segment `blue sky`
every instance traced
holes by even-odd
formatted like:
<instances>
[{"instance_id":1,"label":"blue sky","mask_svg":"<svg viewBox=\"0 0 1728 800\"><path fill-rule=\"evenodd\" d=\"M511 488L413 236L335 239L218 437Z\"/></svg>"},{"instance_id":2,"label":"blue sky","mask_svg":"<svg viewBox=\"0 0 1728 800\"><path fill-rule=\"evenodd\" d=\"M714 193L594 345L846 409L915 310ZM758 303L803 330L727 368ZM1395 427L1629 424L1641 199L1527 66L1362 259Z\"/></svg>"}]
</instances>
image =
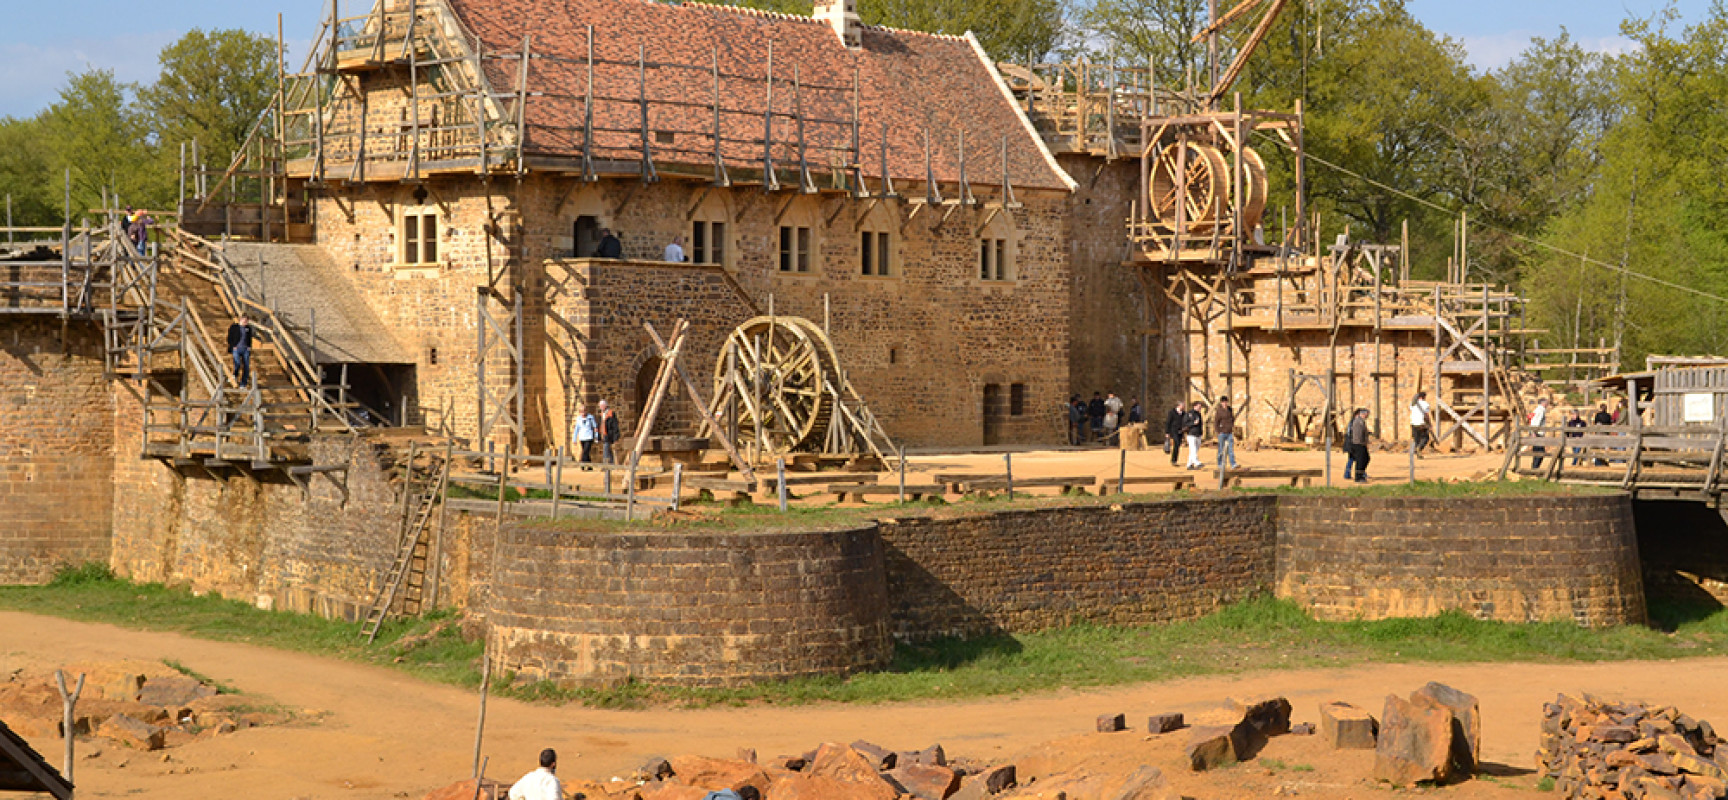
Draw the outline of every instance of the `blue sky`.
<instances>
[{"instance_id":1,"label":"blue sky","mask_svg":"<svg viewBox=\"0 0 1728 800\"><path fill-rule=\"evenodd\" d=\"M143 82L154 79L158 51L190 28L240 28L275 36L277 12L282 12L291 64L298 66L329 0L186 0L144 5L116 0L76 0L75 9L45 0L4 0L7 24L0 28L0 115L28 116L53 101L67 74L91 67L112 69L121 80ZM1623 52L1630 44L1619 35L1618 25L1628 15L1647 16L1670 4L1664 0L1408 0L1411 11L1428 26L1465 44L1473 64L1486 68L1499 66L1517 54L1532 36L1555 36L1564 25L1578 41L1595 50ZM1709 0L1676 0L1672 3L1689 21L1701 17ZM345 0L348 9L361 9L363 0Z\"/></svg>"}]
</instances>

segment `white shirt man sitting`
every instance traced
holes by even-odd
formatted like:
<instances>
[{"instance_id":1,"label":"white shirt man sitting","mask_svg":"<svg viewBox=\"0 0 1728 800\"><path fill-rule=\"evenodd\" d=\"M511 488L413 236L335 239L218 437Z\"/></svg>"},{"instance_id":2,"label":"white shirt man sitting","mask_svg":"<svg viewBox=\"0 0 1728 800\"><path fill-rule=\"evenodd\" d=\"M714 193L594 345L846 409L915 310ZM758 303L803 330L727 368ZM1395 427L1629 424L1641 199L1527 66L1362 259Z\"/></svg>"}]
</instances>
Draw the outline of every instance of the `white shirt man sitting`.
<instances>
[{"instance_id":1,"label":"white shirt man sitting","mask_svg":"<svg viewBox=\"0 0 1728 800\"><path fill-rule=\"evenodd\" d=\"M512 785L508 793L508 800L563 800L561 783L555 774L556 766L556 751L549 748L540 752L539 759L539 768L526 774Z\"/></svg>"}]
</instances>

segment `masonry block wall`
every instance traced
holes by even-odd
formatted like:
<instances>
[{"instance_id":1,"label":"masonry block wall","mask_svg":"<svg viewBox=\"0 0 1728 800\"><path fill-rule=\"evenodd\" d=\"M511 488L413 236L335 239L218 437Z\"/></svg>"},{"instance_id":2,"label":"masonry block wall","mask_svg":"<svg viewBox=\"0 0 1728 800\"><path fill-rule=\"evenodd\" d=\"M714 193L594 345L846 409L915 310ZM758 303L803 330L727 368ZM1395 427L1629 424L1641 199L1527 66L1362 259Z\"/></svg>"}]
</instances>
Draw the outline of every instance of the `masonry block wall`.
<instances>
[{"instance_id":1,"label":"masonry block wall","mask_svg":"<svg viewBox=\"0 0 1728 800\"><path fill-rule=\"evenodd\" d=\"M1093 392L1114 392L1126 401L1137 396L1151 419L1153 409L1164 410L1174 403L1183 388L1182 336L1149 335L1142 356L1142 332L1153 327L1155 319L1146 308L1145 288L1157 286L1155 280L1143 284L1136 273L1145 267L1126 265L1135 254L1135 246L1127 239L1125 221L1130 218L1139 180L1137 159L1110 161L1091 156L1068 154L1059 156L1059 164L1080 183L1067 202L1069 260L1072 268L1069 360L1071 392L1089 400ZM1155 318L1162 321L1163 310Z\"/></svg>"},{"instance_id":2,"label":"masonry block wall","mask_svg":"<svg viewBox=\"0 0 1728 800\"><path fill-rule=\"evenodd\" d=\"M1631 501L1625 495L1582 495L1561 497L1466 498L1284 497L1280 503L1277 545L1277 596L1294 600L1322 619L1421 617L1456 608L1479 618L1512 622L1571 621L1590 627L1644 622L1645 604Z\"/></svg>"},{"instance_id":3,"label":"masonry block wall","mask_svg":"<svg viewBox=\"0 0 1728 800\"><path fill-rule=\"evenodd\" d=\"M6 394L0 401L0 584L46 582L60 566L107 561L109 550L110 511L113 495L111 477L113 396L103 375L103 339L99 327L78 322L63 329L59 320L16 314L0 326L0 383Z\"/></svg>"},{"instance_id":4,"label":"masonry block wall","mask_svg":"<svg viewBox=\"0 0 1728 800\"><path fill-rule=\"evenodd\" d=\"M231 469L173 468L158 459L138 459L134 440L116 461L112 566L118 574L135 580L168 582L260 605L346 619L363 618L396 554L401 504L393 451L361 437L330 436L314 438L311 447L318 464L347 464L348 472L310 476L306 491L278 472L260 473Z\"/></svg>"},{"instance_id":5,"label":"masonry block wall","mask_svg":"<svg viewBox=\"0 0 1728 800\"><path fill-rule=\"evenodd\" d=\"M631 679L699 685L729 685L757 680L844 673L884 666L891 656L881 543L871 528L818 532L747 534L620 534L574 533L526 523L508 527L499 543L499 564L487 627L489 649L498 665L535 678L596 684Z\"/></svg>"},{"instance_id":6,"label":"masonry block wall","mask_svg":"<svg viewBox=\"0 0 1728 800\"><path fill-rule=\"evenodd\" d=\"M1193 618L1272 589L1276 498L1268 495L1222 499L1165 501L1121 506L1031 510L940 519L906 518L883 522L878 529L886 545L893 633L899 639L915 641L941 637L1026 632L1081 622L1117 625L1137 625Z\"/></svg>"}]
</instances>

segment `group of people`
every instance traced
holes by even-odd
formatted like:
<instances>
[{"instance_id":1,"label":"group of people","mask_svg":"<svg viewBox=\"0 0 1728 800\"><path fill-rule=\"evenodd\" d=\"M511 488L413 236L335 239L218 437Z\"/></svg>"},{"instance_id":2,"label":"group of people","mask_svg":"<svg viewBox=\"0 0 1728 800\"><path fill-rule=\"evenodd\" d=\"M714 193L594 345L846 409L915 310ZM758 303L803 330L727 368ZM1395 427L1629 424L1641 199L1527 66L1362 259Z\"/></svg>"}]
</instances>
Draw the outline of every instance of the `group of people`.
<instances>
[{"instance_id":1,"label":"group of people","mask_svg":"<svg viewBox=\"0 0 1728 800\"><path fill-rule=\"evenodd\" d=\"M1192 470L1203 469L1198 453L1206 431L1206 405L1199 400L1191 404L1179 400L1167 414L1165 425L1165 449L1170 455L1170 464L1175 467L1183 443L1187 444L1188 454L1186 468ZM1217 463L1220 468L1239 469L1234 450L1235 415L1228 397L1219 399L1212 415L1212 427L1217 439Z\"/></svg>"},{"instance_id":2,"label":"group of people","mask_svg":"<svg viewBox=\"0 0 1728 800\"><path fill-rule=\"evenodd\" d=\"M1067 425L1071 445L1077 446L1091 442L1106 443L1115 441L1122 425L1145 422L1139 399L1135 398L1126 405L1116 394L1095 392L1091 401L1085 401L1078 395L1072 395L1067 407Z\"/></svg>"},{"instance_id":3,"label":"group of people","mask_svg":"<svg viewBox=\"0 0 1728 800\"><path fill-rule=\"evenodd\" d=\"M590 257L605 259L623 259L622 242L610 228L600 228L600 237ZM688 260L682 236L674 236L663 250L663 261L674 263L684 263Z\"/></svg>"},{"instance_id":4,"label":"group of people","mask_svg":"<svg viewBox=\"0 0 1728 800\"><path fill-rule=\"evenodd\" d=\"M1612 425L1619 424L1624 414L1624 406L1619 407L1613 412L1609 411L1606 403L1599 403L1588 422L1584 419L1581 411L1576 408L1572 409L1563 425L1568 428L1584 428L1591 424L1602 425ZM1530 427L1541 427L1547 424L1550 406L1548 398L1541 398L1526 420ZM1544 458L1545 447L1533 447L1532 468L1539 468ZM1573 466L1583 464L1583 447L1573 446ZM1598 458L1593 461L1596 466L1607 466L1607 460ZM1583 432L1569 432L1566 437L1577 438L1582 436ZM1555 457L1563 459L1563 454Z\"/></svg>"},{"instance_id":5,"label":"group of people","mask_svg":"<svg viewBox=\"0 0 1728 800\"><path fill-rule=\"evenodd\" d=\"M581 463L594 463L596 443L600 448L601 463L614 464L614 447L621 437L621 424L616 414L605 399L598 402L599 416L590 412L586 403L581 406L573 427L573 439L579 450Z\"/></svg>"}]
</instances>

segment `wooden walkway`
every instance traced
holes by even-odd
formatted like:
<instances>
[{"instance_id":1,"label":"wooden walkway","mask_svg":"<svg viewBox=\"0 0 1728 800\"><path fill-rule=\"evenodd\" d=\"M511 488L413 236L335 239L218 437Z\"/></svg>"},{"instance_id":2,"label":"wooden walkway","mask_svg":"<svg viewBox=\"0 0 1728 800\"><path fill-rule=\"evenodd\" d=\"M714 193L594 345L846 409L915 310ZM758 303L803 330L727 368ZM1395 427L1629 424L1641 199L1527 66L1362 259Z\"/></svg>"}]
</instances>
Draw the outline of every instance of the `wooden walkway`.
<instances>
[{"instance_id":1,"label":"wooden walkway","mask_svg":"<svg viewBox=\"0 0 1728 800\"><path fill-rule=\"evenodd\" d=\"M1704 502L1715 508L1719 503L1723 487L1724 450L1728 440L1728 427L1701 425L1676 426L1592 425L1577 427L1519 425L1500 475L1513 474L1565 484L1611 487L1625 490L1642 500L1687 500Z\"/></svg>"}]
</instances>

